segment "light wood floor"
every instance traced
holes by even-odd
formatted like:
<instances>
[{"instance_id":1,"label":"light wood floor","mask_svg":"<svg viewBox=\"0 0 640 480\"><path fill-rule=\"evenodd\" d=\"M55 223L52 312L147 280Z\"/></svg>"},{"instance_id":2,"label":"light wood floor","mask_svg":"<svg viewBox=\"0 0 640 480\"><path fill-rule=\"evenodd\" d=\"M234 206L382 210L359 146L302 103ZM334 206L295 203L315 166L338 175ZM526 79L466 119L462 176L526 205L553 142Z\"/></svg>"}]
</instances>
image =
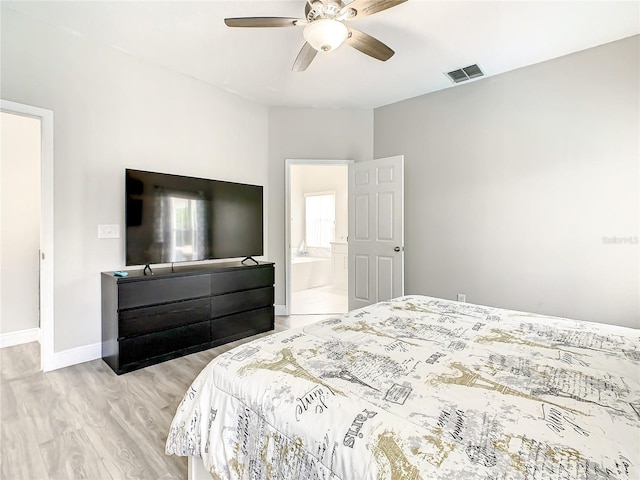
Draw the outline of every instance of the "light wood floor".
<instances>
[{"instance_id":1,"label":"light wood floor","mask_svg":"<svg viewBox=\"0 0 640 480\"><path fill-rule=\"evenodd\" d=\"M118 376L100 359L43 374L39 369L39 343L33 343L0 349L0 478L8 480L64 480L187 479L187 458L165 455L164 447L168 430L176 408L193 379L211 359L229 349L252 339L257 336ZM316 316L276 317L276 332L323 318Z\"/></svg>"}]
</instances>

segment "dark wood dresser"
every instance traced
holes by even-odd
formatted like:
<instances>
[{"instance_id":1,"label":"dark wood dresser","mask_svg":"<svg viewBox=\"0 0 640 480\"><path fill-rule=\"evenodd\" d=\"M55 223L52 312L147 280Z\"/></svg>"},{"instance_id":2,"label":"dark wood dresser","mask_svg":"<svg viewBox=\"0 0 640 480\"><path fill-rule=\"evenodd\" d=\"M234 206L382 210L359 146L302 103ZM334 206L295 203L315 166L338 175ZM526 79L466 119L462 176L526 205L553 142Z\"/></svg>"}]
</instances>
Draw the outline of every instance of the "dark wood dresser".
<instances>
[{"instance_id":1,"label":"dark wood dresser","mask_svg":"<svg viewBox=\"0 0 640 480\"><path fill-rule=\"evenodd\" d=\"M244 265L239 262L154 269L154 275L143 275L142 271L129 272L128 277L117 277L111 272L103 272L101 276L102 300L102 358L116 373L120 374L274 329L274 263L262 262L257 265Z\"/></svg>"}]
</instances>

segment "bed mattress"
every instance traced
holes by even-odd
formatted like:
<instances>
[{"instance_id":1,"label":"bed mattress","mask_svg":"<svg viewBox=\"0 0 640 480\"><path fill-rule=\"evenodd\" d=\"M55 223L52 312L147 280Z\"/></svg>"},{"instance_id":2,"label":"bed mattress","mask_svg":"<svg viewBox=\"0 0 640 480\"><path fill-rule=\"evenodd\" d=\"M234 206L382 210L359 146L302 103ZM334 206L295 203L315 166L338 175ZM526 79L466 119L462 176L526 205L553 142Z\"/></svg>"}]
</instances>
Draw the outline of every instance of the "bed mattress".
<instances>
[{"instance_id":1,"label":"bed mattress","mask_svg":"<svg viewBox=\"0 0 640 480\"><path fill-rule=\"evenodd\" d=\"M638 480L640 474L640 334L638 330L417 296L406 296L350 312L346 315L264 337L217 356L196 378L178 408L167 438L166 454L200 457L214 479L417 479Z\"/></svg>"}]
</instances>

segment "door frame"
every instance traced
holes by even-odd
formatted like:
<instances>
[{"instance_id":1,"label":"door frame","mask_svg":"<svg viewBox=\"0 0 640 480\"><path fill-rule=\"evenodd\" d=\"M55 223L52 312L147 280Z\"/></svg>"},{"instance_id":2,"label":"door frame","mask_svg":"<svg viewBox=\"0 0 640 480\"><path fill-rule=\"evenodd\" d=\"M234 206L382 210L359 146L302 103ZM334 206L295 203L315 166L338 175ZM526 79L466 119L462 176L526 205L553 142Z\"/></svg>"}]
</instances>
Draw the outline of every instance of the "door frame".
<instances>
[{"instance_id":1,"label":"door frame","mask_svg":"<svg viewBox=\"0 0 640 480\"><path fill-rule=\"evenodd\" d=\"M41 192L40 249L40 332L39 337L41 348L41 369L45 372L53 369L54 349L54 209L54 160L53 137L53 111L38 107L0 99L0 110L4 112L39 119L41 124Z\"/></svg>"},{"instance_id":2,"label":"door frame","mask_svg":"<svg viewBox=\"0 0 640 480\"><path fill-rule=\"evenodd\" d=\"M320 166L332 166L341 165L348 166L355 162L352 160L333 160L311 159L285 159L285 253L285 297L284 312L279 313L283 315L290 315L292 295L291 288L291 237L290 239L291 231L291 202L290 195L291 167L303 165Z\"/></svg>"}]
</instances>

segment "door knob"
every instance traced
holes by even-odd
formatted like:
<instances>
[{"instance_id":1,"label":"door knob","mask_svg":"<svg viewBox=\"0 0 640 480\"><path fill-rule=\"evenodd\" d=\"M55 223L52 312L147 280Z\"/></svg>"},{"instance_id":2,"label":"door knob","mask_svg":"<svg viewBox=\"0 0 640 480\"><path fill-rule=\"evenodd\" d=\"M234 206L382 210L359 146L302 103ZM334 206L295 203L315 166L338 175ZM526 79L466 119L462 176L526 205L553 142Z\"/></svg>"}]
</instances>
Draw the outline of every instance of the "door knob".
<instances>
[{"instance_id":1,"label":"door knob","mask_svg":"<svg viewBox=\"0 0 640 480\"><path fill-rule=\"evenodd\" d=\"M397 245L394 249L395 252L400 252L401 248L398 246Z\"/></svg>"}]
</instances>

